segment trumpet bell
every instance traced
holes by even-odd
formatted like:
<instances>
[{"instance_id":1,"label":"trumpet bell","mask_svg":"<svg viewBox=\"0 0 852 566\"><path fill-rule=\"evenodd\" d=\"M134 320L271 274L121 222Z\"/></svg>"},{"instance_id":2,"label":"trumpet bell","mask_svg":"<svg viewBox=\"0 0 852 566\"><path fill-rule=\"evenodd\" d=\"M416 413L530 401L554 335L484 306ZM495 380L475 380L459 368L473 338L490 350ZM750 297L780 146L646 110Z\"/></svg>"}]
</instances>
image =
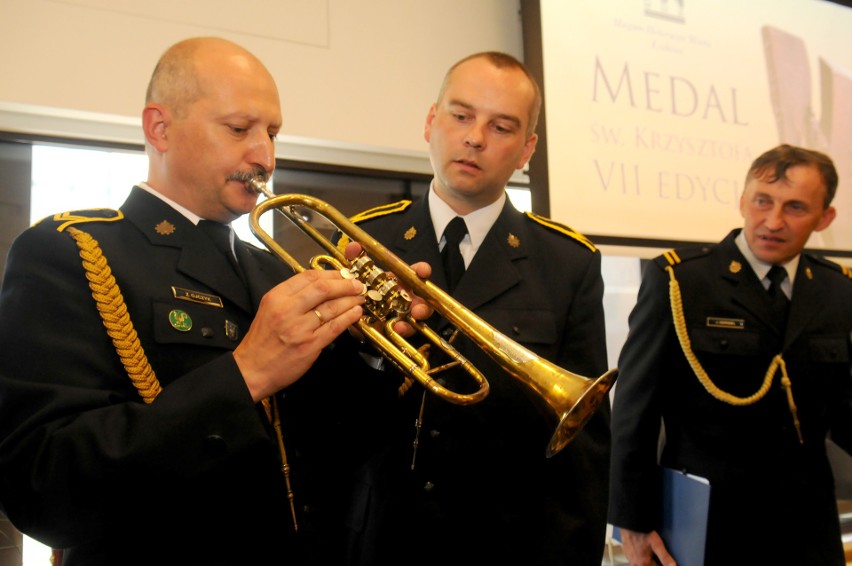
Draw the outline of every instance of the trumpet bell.
<instances>
[{"instance_id":1,"label":"trumpet bell","mask_svg":"<svg viewBox=\"0 0 852 566\"><path fill-rule=\"evenodd\" d=\"M608 393L617 378L617 369L612 369L595 379L591 380L575 374L553 382L553 386L549 394L543 394L539 397L547 403L557 422L554 432L546 448L546 457L550 458L563 449L584 427L603 402L608 402Z\"/></svg>"}]
</instances>

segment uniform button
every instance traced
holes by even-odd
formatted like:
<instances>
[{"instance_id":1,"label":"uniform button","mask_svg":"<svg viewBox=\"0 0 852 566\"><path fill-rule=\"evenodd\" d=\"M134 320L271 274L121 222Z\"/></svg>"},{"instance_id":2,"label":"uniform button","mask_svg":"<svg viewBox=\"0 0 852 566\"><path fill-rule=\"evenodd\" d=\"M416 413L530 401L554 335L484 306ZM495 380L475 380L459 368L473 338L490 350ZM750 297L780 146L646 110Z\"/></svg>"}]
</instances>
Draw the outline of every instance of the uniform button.
<instances>
[{"instance_id":1,"label":"uniform button","mask_svg":"<svg viewBox=\"0 0 852 566\"><path fill-rule=\"evenodd\" d=\"M431 429L430 431L429 429L429 436L432 438L436 438L440 436L440 431L435 429Z\"/></svg>"},{"instance_id":2,"label":"uniform button","mask_svg":"<svg viewBox=\"0 0 852 566\"><path fill-rule=\"evenodd\" d=\"M206 338L212 338L214 334L214 332L212 328L208 327L203 327L201 330L201 335Z\"/></svg>"},{"instance_id":3,"label":"uniform button","mask_svg":"<svg viewBox=\"0 0 852 566\"><path fill-rule=\"evenodd\" d=\"M729 341L726 339L724 339L720 341L720 347L723 349L727 349L728 345L729 347Z\"/></svg>"},{"instance_id":4,"label":"uniform button","mask_svg":"<svg viewBox=\"0 0 852 566\"><path fill-rule=\"evenodd\" d=\"M447 339L451 336L454 331L454 328L447 328L442 331L441 334L445 339Z\"/></svg>"},{"instance_id":5,"label":"uniform button","mask_svg":"<svg viewBox=\"0 0 852 566\"><path fill-rule=\"evenodd\" d=\"M219 435L214 434L206 437L204 442L206 451L213 455L220 455L224 453L226 449L226 442L224 438Z\"/></svg>"},{"instance_id":6,"label":"uniform button","mask_svg":"<svg viewBox=\"0 0 852 566\"><path fill-rule=\"evenodd\" d=\"M515 335L520 335L521 332L520 327L519 327L516 325L512 327L512 330Z\"/></svg>"},{"instance_id":7,"label":"uniform button","mask_svg":"<svg viewBox=\"0 0 852 566\"><path fill-rule=\"evenodd\" d=\"M435 487L433 483L429 481L427 481L424 485L423 489L427 492L431 492L434 488Z\"/></svg>"}]
</instances>

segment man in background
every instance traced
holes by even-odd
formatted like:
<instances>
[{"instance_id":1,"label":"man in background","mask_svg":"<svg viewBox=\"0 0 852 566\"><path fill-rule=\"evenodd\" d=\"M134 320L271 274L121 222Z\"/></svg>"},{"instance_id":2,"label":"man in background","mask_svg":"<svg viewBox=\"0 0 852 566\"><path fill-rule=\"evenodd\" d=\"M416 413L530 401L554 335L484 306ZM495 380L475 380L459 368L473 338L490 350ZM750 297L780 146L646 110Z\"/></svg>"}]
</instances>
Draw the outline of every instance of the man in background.
<instances>
[{"instance_id":1,"label":"man in background","mask_svg":"<svg viewBox=\"0 0 852 566\"><path fill-rule=\"evenodd\" d=\"M347 433L360 416L345 411L362 390L383 377L361 361L357 344L345 331L362 316L362 285L331 271L310 270L296 275L273 255L235 239L228 223L253 209L259 196L248 181L266 180L275 168L274 140L281 127L280 97L272 75L254 55L227 40L195 37L172 46L162 55L150 80L142 120L149 163L148 180L134 187L120 210L75 211L45 219L19 236L11 247L0 296L0 508L21 532L64 552L63 566L203 564L207 565L324 563L322 504L314 495L337 484L317 485L323 480L345 479L344 465L356 451ZM324 466L328 438L340 438L337 467ZM312 415L318 396L329 415ZM359 411L377 396L367 395L358 402ZM416 303L413 311L427 317L431 311ZM313 469L325 469L328 474L315 479Z\"/></svg>"},{"instance_id":2,"label":"man in background","mask_svg":"<svg viewBox=\"0 0 852 566\"><path fill-rule=\"evenodd\" d=\"M349 563L368 565L403 564L514 564L600 566L604 549L609 455L609 407L606 399L572 443L550 459L544 455L556 422L539 411L525 386L502 369L466 338L460 337L453 343L490 382L490 394L480 403L461 407L440 399L416 384L402 384L397 419L387 424L388 446L368 464L349 519L353 533ZM421 202L401 202L367 211L354 218L359 225L402 259L433 262L432 281L503 334L555 364L582 375L597 377L607 370L600 253L588 238L550 219L517 211L507 199L506 185L515 170L523 168L535 151L541 95L538 85L521 63L504 53L488 52L468 56L451 67L425 120L425 138L429 143L434 176L428 195ZM471 378L459 370L441 381L453 391L464 391ZM435 316L429 324L449 337L447 322ZM432 348L432 367L443 361Z\"/></svg>"},{"instance_id":3,"label":"man in background","mask_svg":"<svg viewBox=\"0 0 852 566\"><path fill-rule=\"evenodd\" d=\"M845 565L832 474L826 452L827 434L848 453L852 447L852 276L849 269L802 251L812 233L827 228L837 215L831 204L839 181L834 165L825 154L783 144L758 157L748 171L739 208L745 224L716 245L671 250L647 266L629 323L629 334L619 358L620 377L614 396L610 522L619 527L630 566L674 563L660 535L661 503L658 444L661 420L666 434L660 465L710 480L710 499L704 565L803 564L814 566Z\"/></svg>"}]
</instances>

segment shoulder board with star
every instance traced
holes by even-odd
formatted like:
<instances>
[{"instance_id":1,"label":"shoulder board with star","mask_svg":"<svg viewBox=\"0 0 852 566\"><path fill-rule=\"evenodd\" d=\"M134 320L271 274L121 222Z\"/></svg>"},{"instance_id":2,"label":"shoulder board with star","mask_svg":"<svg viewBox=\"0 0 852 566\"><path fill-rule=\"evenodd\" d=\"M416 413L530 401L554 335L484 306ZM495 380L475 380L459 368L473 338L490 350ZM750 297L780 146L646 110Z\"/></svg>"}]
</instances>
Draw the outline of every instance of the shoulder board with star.
<instances>
[{"instance_id":1,"label":"shoulder board with star","mask_svg":"<svg viewBox=\"0 0 852 566\"><path fill-rule=\"evenodd\" d=\"M673 267L683 262L706 255L710 252L710 247L706 246L695 246L676 249L671 249L659 256L654 260L660 267L664 268L669 266Z\"/></svg>"},{"instance_id":2,"label":"shoulder board with star","mask_svg":"<svg viewBox=\"0 0 852 566\"><path fill-rule=\"evenodd\" d=\"M39 223L50 219L58 224L56 230L60 232L73 225L96 222L113 222L122 220L124 217L123 213L119 210L104 208L99 208L95 209L88 209L69 211L55 214L42 219Z\"/></svg>"},{"instance_id":3,"label":"shoulder board with star","mask_svg":"<svg viewBox=\"0 0 852 566\"><path fill-rule=\"evenodd\" d=\"M815 262L835 271L839 271L841 273L846 277L852 281L852 268L846 266L835 262L824 257L815 255L809 255L809 258L815 261Z\"/></svg>"},{"instance_id":4,"label":"shoulder board with star","mask_svg":"<svg viewBox=\"0 0 852 566\"><path fill-rule=\"evenodd\" d=\"M568 226L543 216L528 211L524 213L530 219L539 224L569 237L593 251L597 251L595 245L587 238L582 234L573 229Z\"/></svg>"},{"instance_id":5,"label":"shoulder board with star","mask_svg":"<svg viewBox=\"0 0 852 566\"><path fill-rule=\"evenodd\" d=\"M350 220L355 223L361 222L370 219L404 211L412 204L412 200L402 200L397 202L374 207L356 214L350 217Z\"/></svg>"}]
</instances>

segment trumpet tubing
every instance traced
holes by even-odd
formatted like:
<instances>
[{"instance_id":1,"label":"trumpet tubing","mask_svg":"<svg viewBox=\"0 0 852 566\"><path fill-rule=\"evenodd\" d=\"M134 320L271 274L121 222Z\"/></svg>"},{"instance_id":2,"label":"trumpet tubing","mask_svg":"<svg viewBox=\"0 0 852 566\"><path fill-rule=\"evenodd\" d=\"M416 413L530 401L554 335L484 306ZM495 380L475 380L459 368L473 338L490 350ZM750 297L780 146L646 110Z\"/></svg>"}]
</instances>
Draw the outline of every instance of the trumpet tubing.
<instances>
[{"instance_id":1,"label":"trumpet tubing","mask_svg":"<svg viewBox=\"0 0 852 566\"><path fill-rule=\"evenodd\" d=\"M278 210L329 254L311 259L311 268L336 267L346 277L358 277L367 287L365 315L357 326L380 352L404 373L447 401L464 405L479 402L488 394L488 383L479 371L449 344L427 326L411 317L408 311L411 302L400 281L494 360L508 373L526 386L547 418L555 422L555 429L544 453L549 459L570 442L604 401L617 376L617 370L613 368L597 378L588 378L558 367L505 336L430 281L420 278L411 267L328 203L307 195L295 194L273 195L260 177L248 183L254 190L267 196L250 214L250 229L270 250L297 272L306 270L266 232L260 227L259 216L272 209ZM479 387L473 394L463 395L447 390L433 379L427 362L391 328L397 320L405 321L422 333L444 351L473 378ZM362 255L352 261L347 260L332 242L307 223L296 210L302 206L322 215L350 239L362 245ZM376 329L376 321L384 321L384 333Z\"/></svg>"}]
</instances>

